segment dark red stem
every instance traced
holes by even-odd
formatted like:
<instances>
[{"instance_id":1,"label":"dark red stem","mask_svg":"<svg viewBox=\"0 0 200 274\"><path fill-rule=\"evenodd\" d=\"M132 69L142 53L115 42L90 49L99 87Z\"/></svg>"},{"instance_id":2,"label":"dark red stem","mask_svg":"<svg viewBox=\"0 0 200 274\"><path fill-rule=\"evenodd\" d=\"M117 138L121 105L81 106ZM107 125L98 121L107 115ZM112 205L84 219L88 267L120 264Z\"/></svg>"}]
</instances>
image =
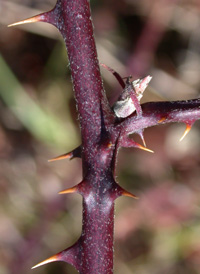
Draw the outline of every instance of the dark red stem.
<instances>
[{"instance_id":1,"label":"dark red stem","mask_svg":"<svg viewBox=\"0 0 200 274\"><path fill-rule=\"evenodd\" d=\"M77 103L82 135L82 145L85 150L83 150L83 157L90 158L88 154L88 149L98 142L101 134L102 112L111 115L111 111L103 88L96 48L93 33L93 29L90 10L89 1L85 0L59 0L53 10L44 14L43 21L54 24L58 28L62 35L66 44L70 64L75 96ZM105 115L105 121L107 124L107 116Z\"/></svg>"},{"instance_id":2,"label":"dark red stem","mask_svg":"<svg viewBox=\"0 0 200 274\"><path fill-rule=\"evenodd\" d=\"M83 180L76 189L83 197L83 223L82 234L78 242L70 248L58 254L57 259L66 261L73 265L83 274L109 274L113 273L113 236L114 214L114 200L124 192L115 182L113 178L111 166L114 147L111 142L107 128L114 119L114 116L106 98L102 83L93 32L90 10L89 1L85 0L58 0L54 9L49 12L40 15L40 21L51 23L59 29L64 39L67 48L76 100L78 108L81 129L82 143L82 154Z\"/></svg>"},{"instance_id":3,"label":"dark red stem","mask_svg":"<svg viewBox=\"0 0 200 274\"><path fill-rule=\"evenodd\" d=\"M152 102L146 103L142 105L142 117L136 117L135 113L117 125L118 130L121 132L121 135L130 134L141 130L150 127L162 124L177 122L181 122L187 125L191 125L200 118L200 99L192 99L194 100L183 101L161 102Z\"/></svg>"},{"instance_id":4,"label":"dark red stem","mask_svg":"<svg viewBox=\"0 0 200 274\"><path fill-rule=\"evenodd\" d=\"M44 13L35 17L34 21L41 21L50 23L54 25L58 28L62 35L66 44L70 63L73 83L80 121L82 141L82 146L67 155L69 157L82 156L83 180L78 185L61 193L77 192L83 196L83 223L81 236L77 242L69 248L48 259L37 266L49 262L61 260L72 264L82 274L113 274L113 239L114 217L114 202L116 198L122 195L135 196L123 190L114 180L117 151L120 146L133 146L141 148L142 146L129 139L127 135L134 133L138 133L143 139L143 129L149 127L163 123L176 122L185 122L188 126L188 130L196 120L200 118L200 100L197 99L186 102L162 102L142 104L142 111L138 102L139 115L135 113L123 119L115 117L109 105L103 88L93 33L89 2L88 0L58 0L54 9L49 12ZM133 97L134 105L138 101ZM27 22L33 22L30 18ZM118 74L114 74L119 79Z\"/></svg>"}]
</instances>

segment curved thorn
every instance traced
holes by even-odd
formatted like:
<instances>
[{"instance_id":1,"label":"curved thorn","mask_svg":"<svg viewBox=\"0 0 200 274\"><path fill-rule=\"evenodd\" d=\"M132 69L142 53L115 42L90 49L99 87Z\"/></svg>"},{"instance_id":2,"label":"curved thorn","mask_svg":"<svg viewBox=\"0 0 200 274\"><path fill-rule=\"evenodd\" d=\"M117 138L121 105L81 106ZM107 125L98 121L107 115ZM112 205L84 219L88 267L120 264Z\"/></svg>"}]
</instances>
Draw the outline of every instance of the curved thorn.
<instances>
[{"instance_id":1,"label":"curved thorn","mask_svg":"<svg viewBox=\"0 0 200 274\"><path fill-rule=\"evenodd\" d=\"M144 147L146 147L146 144L143 133L143 130L140 131L136 133L140 136L140 137L143 143Z\"/></svg>"},{"instance_id":2,"label":"curved thorn","mask_svg":"<svg viewBox=\"0 0 200 274\"><path fill-rule=\"evenodd\" d=\"M141 138L143 142L144 147L146 147L146 143L143 135L142 134Z\"/></svg>"},{"instance_id":3,"label":"curved thorn","mask_svg":"<svg viewBox=\"0 0 200 274\"><path fill-rule=\"evenodd\" d=\"M126 139L122 140L120 146L123 147L133 147L141 149L145 151L147 151L153 153L154 153L154 151L147 148L143 146L138 143L137 143L133 140L129 138L124 138Z\"/></svg>"},{"instance_id":4,"label":"curved thorn","mask_svg":"<svg viewBox=\"0 0 200 274\"><path fill-rule=\"evenodd\" d=\"M123 197L124 196L130 197L135 199L139 199L140 198L135 195L125 190L122 192Z\"/></svg>"},{"instance_id":5,"label":"curved thorn","mask_svg":"<svg viewBox=\"0 0 200 274\"><path fill-rule=\"evenodd\" d=\"M161 123L165 121L167 119L165 117L161 118L158 122L159 123Z\"/></svg>"},{"instance_id":6,"label":"curved thorn","mask_svg":"<svg viewBox=\"0 0 200 274\"><path fill-rule=\"evenodd\" d=\"M76 157L81 158L81 150L82 150L81 146L79 146L73 150L69 152L58 156L48 160L48 162L52 162L58 160L66 159L70 159L70 160Z\"/></svg>"},{"instance_id":7,"label":"curved thorn","mask_svg":"<svg viewBox=\"0 0 200 274\"><path fill-rule=\"evenodd\" d=\"M46 264L49 263L57 261L61 261L61 259L59 255L61 254L59 253L55 255L54 255L43 261L37 264L30 269L34 269L41 266Z\"/></svg>"},{"instance_id":8,"label":"curved thorn","mask_svg":"<svg viewBox=\"0 0 200 274\"><path fill-rule=\"evenodd\" d=\"M63 194L76 193L78 191L78 187L76 186L73 187L59 192L58 194Z\"/></svg>"},{"instance_id":9,"label":"curved thorn","mask_svg":"<svg viewBox=\"0 0 200 274\"><path fill-rule=\"evenodd\" d=\"M182 136L179 140L180 141L182 141L187 134L188 134L192 127L192 125L190 124L186 124L186 128Z\"/></svg>"},{"instance_id":10,"label":"curved thorn","mask_svg":"<svg viewBox=\"0 0 200 274\"><path fill-rule=\"evenodd\" d=\"M8 25L8 27L12 27L15 26L29 23L40 22L44 20L44 15L48 13L41 13L41 14L28 18L24 20L19 21Z\"/></svg>"},{"instance_id":11,"label":"curved thorn","mask_svg":"<svg viewBox=\"0 0 200 274\"><path fill-rule=\"evenodd\" d=\"M55 157L48 160L48 162L51 162L64 159L72 159L73 155L73 153L71 152L67 153L66 153Z\"/></svg>"},{"instance_id":12,"label":"curved thorn","mask_svg":"<svg viewBox=\"0 0 200 274\"><path fill-rule=\"evenodd\" d=\"M154 153L154 151L143 146L139 144L137 144L137 147L142 150L149 152Z\"/></svg>"}]
</instances>

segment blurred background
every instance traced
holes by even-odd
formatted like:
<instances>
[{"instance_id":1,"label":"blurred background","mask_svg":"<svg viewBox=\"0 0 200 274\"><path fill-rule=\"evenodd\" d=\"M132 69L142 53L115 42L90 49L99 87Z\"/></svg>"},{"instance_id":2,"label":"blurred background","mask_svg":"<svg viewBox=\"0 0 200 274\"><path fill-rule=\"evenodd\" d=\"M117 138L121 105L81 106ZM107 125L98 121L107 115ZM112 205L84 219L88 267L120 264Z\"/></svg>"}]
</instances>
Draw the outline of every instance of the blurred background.
<instances>
[{"instance_id":1,"label":"blurred background","mask_svg":"<svg viewBox=\"0 0 200 274\"><path fill-rule=\"evenodd\" d=\"M27 274L31 273L44 274L58 273L73 274L78 273L70 266L62 262L53 263L31 271L33 265L70 246L79 238L81 231L81 197L75 194L57 195L58 192L76 184L81 180L81 160L77 159L48 163L48 159L71 150L80 144L80 134L76 109L71 82L66 50L60 35L55 27L42 23L29 24L8 29L6 25L54 8L55 0L0 0L0 190L0 274ZM132 274L195 274L200 273L200 125L197 121L183 142L178 142L186 127L179 123L146 129L144 133L147 147L155 151L153 154L135 149L120 149L117 171L117 179L121 186L137 195L141 199L135 200L126 197L116 200L115 237L115 274ZM92 9L99 60L119 72L123 77L131 75L136 79L151 74L153 78L142 101L185 100L199 97L200 85L200 2L196 0L139 0L91 0ZM101 69L107 94L111 102L115 101L121 90L119 84L110 72ZM137 135L132 137L137 141L141 142Z\"/></svg>"}]
</instances>

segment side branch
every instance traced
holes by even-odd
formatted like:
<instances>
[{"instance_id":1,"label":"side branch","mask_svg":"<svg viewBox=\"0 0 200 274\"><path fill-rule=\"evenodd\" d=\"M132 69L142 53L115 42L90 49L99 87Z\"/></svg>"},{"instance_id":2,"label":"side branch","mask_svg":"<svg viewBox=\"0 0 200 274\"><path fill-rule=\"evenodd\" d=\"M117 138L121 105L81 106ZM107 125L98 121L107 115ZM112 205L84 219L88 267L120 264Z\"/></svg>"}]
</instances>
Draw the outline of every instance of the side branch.
<instances>
[{"instance_id":1,"label":"side branch","mask_svg":"<svg viewBox=\"0 0 200 274\"><path fill-rule=\"evenodd\" d=\"M116 127L120 132L121 140L128 135L139 132L146 128L162 124L178 122L182 122L186 124L187 128L191 128L193 124L196 120L200 119L200 99L192 99L194 100L183 101L161 102L152 102L141 105L142 109L142 116L136 116L135 113L118 123Z\"/></svg>"}]
</instances>

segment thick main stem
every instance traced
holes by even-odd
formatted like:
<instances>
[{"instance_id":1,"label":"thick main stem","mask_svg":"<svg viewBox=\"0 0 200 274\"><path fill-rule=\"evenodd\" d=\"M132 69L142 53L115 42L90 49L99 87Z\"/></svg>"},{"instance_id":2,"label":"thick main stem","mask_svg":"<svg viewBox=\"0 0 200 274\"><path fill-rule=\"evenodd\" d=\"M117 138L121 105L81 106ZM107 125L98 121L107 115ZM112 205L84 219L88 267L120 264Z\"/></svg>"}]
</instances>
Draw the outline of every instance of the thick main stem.
<instances>
[{"instance_id":1,"label":"thick main stem","mask_svg":"<svg viewBox=\"0 0 200 274\"><path fill-rule=\"evenodd\" d=\"M93 33L93 29L89 1L87 0L58 0L58 1L54 9L48 13L48 19L44 18L44 20L54 24L60 31L64 39L66 46L70 63L72 79L77 103L81 128L82 145L85 150L83 152L83 157L88 157L84 153L89 153L88 150L92 151L90 148L100 140L101 126L102 109L111 114L104 91L101 78L95 42Z\"/></svg>"},{"instance_id":2,"label":"thick main stem","mask_svg":"<svg viewBox=\"0 0 200 274\"><path fill-rule=\"evenodd\" d=\"M89 2L88 0L59 0L53 10L47 13L43 14L42 21L49 22L55 25L60 31L66 44L71 70L72 77L78 109L81 128L82 144L82 154L83 182L77 186L77 190L83 197L83 227L81 236L74 249L69 252L74 252L78 262L73 263L77 268L81 274L109 274L113 273L113 237L114 215L114 200L122 194L113 179L111 169L111 164L113 156L113 146L106 128L109 124L113 115L111 111L103 89L93 32Z\"/></svg>"},{"instance_id":3,"label":"thick main stem","mask_svg":"<svg viewBox=\"0 0 200 274\"><path fill-rule=\"evenodd\" d=\"M89 200L83 202L83 226L81 239L82 255L82 264L80 273L83 274L89 273L98 274L113 274L113 239L114 217L114 203L109 203L108 199L103 199L100 201L96 201L95 194L91 194Z\"/></svg>"},{"instance_id":4,"label":"thick main stem","mask_svg":"<svg viewBox=\"0 0 200 274\"><path fill-rule=\"evenodd\" d=\"M94 38L90 12L89 1L85 0L69 0L64 2L62 7L65 11L64 24L64 35L62 26L60 30L64 37L70 62L72 76L80 119L82 142L82 158L83 174L85 182L82 193L83 197L83 221L82 234L79 243L80 264L79 271L82 274L113 274L113 241L114 219L114 201L111 197L109 190L111 182L105 179L106 168L99 176L101 168L99 165L102 159L97 157L99 143L102 138L102 126L106 120L103 116L103 108L106 104L102 83ZM105 154L105 159L109 156Z\"/></svg>"},{"instance_id":5,"label":"thick main stem","mask_svg":"<svg viewBox=\"0 0 200 274\"><path fill-rule=\"evenodd\" d=\"M82 233L79 242L81 253L79 253L79 259L80 263L79 272L82 274L113 274L113 242L114 220L114 200L121 195L121 188L115 183L110 166L112 161L114 151L113 147L107 147L101 144L101 148L96 149L98 152L93 160L93 165L86 176L84 181L78 185L78 191L83 197L83 220Z\"/></svg>"}]
</instances>

